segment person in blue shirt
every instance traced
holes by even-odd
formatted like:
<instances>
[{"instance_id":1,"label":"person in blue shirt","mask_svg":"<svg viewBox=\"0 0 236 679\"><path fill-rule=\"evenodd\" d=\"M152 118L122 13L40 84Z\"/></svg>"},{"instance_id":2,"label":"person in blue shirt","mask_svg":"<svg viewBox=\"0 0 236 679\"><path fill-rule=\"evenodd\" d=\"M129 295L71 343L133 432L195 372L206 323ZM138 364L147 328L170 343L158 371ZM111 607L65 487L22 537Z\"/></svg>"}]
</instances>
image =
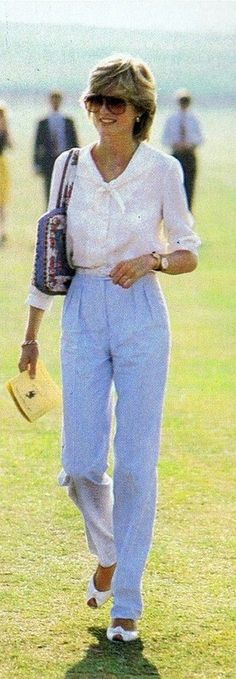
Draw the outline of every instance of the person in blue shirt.
<instances>
[{"instance_id":1,"label":"person in blue shirt","mask_svg":"<svg viewBox=\"0 0 236 679\"><path fill-rule=\"evenodd\" d=\"M204 142L204 137L198 117L190 110L192 99L190 92L187 89L183 88L176 91L175 98L178 106L178 110L168 117L165 124L162 139L163 144L171 147L171 153L180 163L182 167L184 176L184 183L189 209L191 209L193 200L197 170L197 165L196 148Z\"/></svg>"}]
</instances>

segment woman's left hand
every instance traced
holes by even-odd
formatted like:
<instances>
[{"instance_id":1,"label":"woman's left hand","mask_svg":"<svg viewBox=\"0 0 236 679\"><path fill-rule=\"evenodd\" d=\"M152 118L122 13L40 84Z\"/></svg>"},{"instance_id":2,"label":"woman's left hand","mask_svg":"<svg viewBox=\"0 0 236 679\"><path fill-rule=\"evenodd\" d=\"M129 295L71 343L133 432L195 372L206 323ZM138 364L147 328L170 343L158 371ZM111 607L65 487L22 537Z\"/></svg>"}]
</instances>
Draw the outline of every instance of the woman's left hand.
<instances>
[{"instance_id":1,"label":"woman's left hand","mask_svg":"<svg viewBox=\"0 0 236 679\"><path fill-rule=\"evenodd\" d=\"M124 288L129 288L140 278L152 270L153 262L153 258L151 254L147 254L138 257L127 260L122 261L114 267L110 273L110 276L114 284L117 284Z\"/></svg>"}]
</instances>

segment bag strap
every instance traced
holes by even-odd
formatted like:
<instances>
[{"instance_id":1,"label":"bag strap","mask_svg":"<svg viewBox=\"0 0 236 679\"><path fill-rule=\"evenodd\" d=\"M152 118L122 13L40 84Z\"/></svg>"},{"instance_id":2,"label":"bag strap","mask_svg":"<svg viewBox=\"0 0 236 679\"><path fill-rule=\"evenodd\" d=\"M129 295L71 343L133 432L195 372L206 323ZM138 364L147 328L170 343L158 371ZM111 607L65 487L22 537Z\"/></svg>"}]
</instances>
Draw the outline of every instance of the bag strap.
<instances>
[{"instance_id":1,"label":"bag strap","mask_svg":"<svg viewBox=\"0 0 236 679\"><path fill-rule=\"evenodd\" d=\"M62 174L59 188L58 193L56 208L63 207L67 208L72 193L75 175L79 157L79 148L72 148L68 154L65 162ZM69 178L73 180L69 184ZM71 177L73 167L73 177Z\"/></svg>"}]
</instances>

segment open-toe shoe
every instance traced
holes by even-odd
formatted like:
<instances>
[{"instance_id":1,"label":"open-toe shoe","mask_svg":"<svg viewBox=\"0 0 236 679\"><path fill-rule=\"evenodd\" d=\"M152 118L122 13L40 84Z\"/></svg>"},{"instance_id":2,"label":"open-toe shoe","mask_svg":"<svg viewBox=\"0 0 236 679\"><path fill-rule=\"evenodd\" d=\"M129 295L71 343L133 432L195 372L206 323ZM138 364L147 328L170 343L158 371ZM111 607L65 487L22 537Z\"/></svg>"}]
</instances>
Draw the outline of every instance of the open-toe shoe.
<instances>
[{"instance_id":1,"label":"open-toe shoe","mask_svg":"<svg viewBox=\"0 0 236 679\"><path fill-rule=\"evenodd\" d=\"M94 599L96 603L96 606L90 606L90 608L99 608L107 602L112 595L112 589L110 589L106 591L100 591L96 589L94 582L94 576L92 576L89 582L86 597L86 601L89 606L88 602L92 599Z\"/></svg>"},{"instance_id":2,"label":"open-toe shoe","mask_svg":"<svg viewBox=\"0 0 236 679\"><path fill-rule=\"evenodd\" d=\"M138 637L138 631L136 630L126 630L121 627L122 626L113 627L109 626L107 630L107 637L109 641L116 642L120 641L124 642L128 642L136 640Z\"/></svg>"}]
</instances>

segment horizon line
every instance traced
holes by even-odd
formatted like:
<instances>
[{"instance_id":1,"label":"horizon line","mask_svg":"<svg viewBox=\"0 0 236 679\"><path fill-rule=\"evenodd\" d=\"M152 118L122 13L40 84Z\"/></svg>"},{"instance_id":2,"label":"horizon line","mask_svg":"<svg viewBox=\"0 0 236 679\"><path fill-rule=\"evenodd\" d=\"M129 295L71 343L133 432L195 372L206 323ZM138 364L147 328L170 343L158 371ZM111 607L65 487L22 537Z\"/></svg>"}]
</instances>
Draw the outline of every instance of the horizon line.
<instances>
[{"instance_id":1,"label":"horizon line","mask_svg":"<svg viewBox=\"0 0 236 679\"><path fill-rule=\"evenodd\" d=\"M89 24L81 22L75 23L76 22L69 23L45 21L23 21L15 19L7 20L0 19L0 25L4 25L7 27L11 25L27 26L41 26L54 27L56 28L61 27L65 29L65 27L76 28L79 26L83 28L108 31L112 30L117 31L124 31L128 33L136 34L140 32L151 33L167 33L183 35L184 34L191 34L200 36L202 35L223 36L227 35L233 37L236 35L236 31L234 30L230 31L225 29L223 30L211 29L207 28L199 33L199 29L193 30L193 28L177 29L173 29L170 27L165 28L164 26L152 28L143 26L139 28L128 27L124 25L114 26L115 25L107 26L101 26L94 24Z\"/></svg>"}]
</instances>

